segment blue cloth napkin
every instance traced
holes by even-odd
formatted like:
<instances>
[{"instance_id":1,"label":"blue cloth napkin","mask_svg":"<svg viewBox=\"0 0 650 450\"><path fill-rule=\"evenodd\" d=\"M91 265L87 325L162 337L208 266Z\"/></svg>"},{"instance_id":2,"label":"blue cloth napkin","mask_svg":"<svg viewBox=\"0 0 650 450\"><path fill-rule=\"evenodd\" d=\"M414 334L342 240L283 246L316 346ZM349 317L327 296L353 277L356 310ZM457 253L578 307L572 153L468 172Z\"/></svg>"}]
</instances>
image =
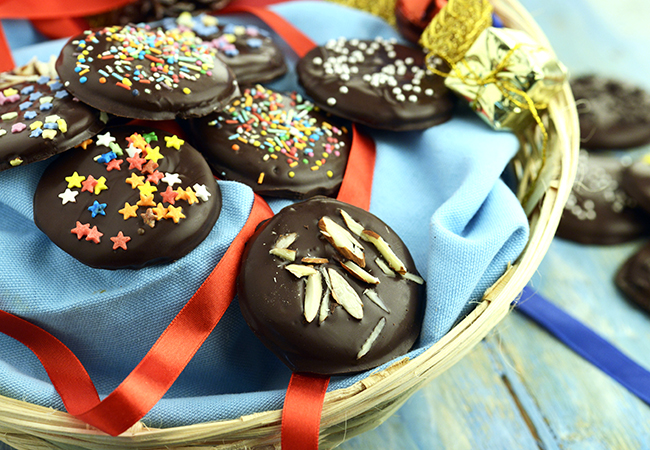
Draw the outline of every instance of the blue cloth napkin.
<instances>
[{"instance_id":1,"label":"blue cloth napkin","mask_svg":"<svg viewBox=\"0 0 650 450\"><path fill-rule=\"evenodd\" d=\"M409 355L415 357L442 337L473 305L523 249L528 239L528 224L521 207L500 176L518 148L517 139L511 134L493 131L469 110L460 107L457 115L447 123L423 131L402 133L370 131L378 147L370 210L391 226L407 244L426 283L427 305L421 337ZM224 208L210 236L191 253L172 264L135 271L91 269L79 263L52 244L32 222L32 194L47 161L0 172L0 180L0 308L24 318L48 330L65 343L84 364L103 398L110 393L130 372L216 264L247 218L253 199L252 191L236 182L221 182ZM236 417L281 406L291 372L256 339L241 317L236 298L224 317L167 394L144 418L149 427L167 427ZM292 2L272 7L319 44L340 36L365 39L399 37L394 29L376 17L327 2ZM35 356L23 346L0 333L0 394L41 405L64 409L61 401ZM45 60L61 48L62 40L18 49L15 54L18 65L36 55ZM333 377L329 390L346 387L369 374L363 373L348 377ZM293 70L272 87L287 89L299 89ZM276 210L291 202L271 199L270 204ZM290 65L296 57L288 54Z\"/></svg>"}]
</instances>

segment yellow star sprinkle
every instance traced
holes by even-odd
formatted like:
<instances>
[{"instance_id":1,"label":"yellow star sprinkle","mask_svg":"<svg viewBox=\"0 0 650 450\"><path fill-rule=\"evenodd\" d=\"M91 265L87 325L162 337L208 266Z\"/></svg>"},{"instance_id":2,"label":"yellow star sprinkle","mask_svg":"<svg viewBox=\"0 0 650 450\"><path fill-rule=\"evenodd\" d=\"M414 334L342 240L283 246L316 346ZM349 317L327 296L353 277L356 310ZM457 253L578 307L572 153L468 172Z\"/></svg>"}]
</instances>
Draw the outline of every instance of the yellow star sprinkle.
<instances>
[{"instance_id":1,"label":"yellow star sprinkle","mask_svg":"<svg viewBox=\"0 0 650 450\"><path fill-rule=\"evenodd\" d=\"M126 179L126 183L131 185L133 190L135 189L139 186L144 185L144 176L138 176L134 173L132 173L130 177Z\"/></svg>"},{"instance_id":2,"label":"yellow star sprinkle","mask_svg":"<svg viewBox=\"0 0 650 450\"><path fill-rule=\"evenodd\" d=\"M140 194L140 199L136 204L136 205L141 206L149 206L153 207L157 205L155 203L153 200L154 196L152 195L146 196L142 194Z\"/></svg>"},{"instance_id":3,"label":"yellow star sprinkle","mask_svg":"<svg viewBox=\"0 0 650 450\"><path fill-rule=\"evenodd\" d=\"M138 186L138 188L140 191L140 193L146 196L150 196L155 192L157 192L157 188L154 184L153 186L148 180L147 182L143 184Z\"/></svg>"},{"instance_id":4,"label":"yellow star sprinkle","mask_svg":"<svg viewBox=\"0 0 650 450\"><path fill-rule=\"evenodd\" d=\"M81 176L75 171L72 176L66 177L65 176L65 181L69 182L68 183L67 187L70 188L81 188L81 182L85 180L86 178L85 176Z\"/></svg>"},{"instance_id":5,"label":"yellow star sprinkle","mask_svg":"<svg viewBox=\"0 0 650 450\"><path fill-rule=\"evenodd\" d=\"M108 188L105 183L106 182L106 178L103 176L96 180L98 182L97 183L94 188L94 195L98 195L101 191L109 189Z\"/></svg>"},{"instance_id":6,"label":"yellow star sprinkle","mask_svg":"<svg viewBox=\"0 0 650 450\"><path fill-rule=\"evenodd\" d=\"M160 149L157 145L157 147L147 149L147 153L145 157L145 160L151 160L157 163L157 161L164 158L164 156L160 153Z\"/></svg>"},{"instance_id":7,"label":"yellow star sprinkle","mask_svg":"<svg viewBox=\"0 0 650 450\"><path fill-rule=\"evenodd\" d=\"M192 189L191 187L187 187L185 191L185 198L190 205L194 203L198 203L198 201L197 197L195 193Z\"/></svg>"},{"instance_id":8,"label":"yellow star sprinkle","mask_svg":"<svg viewBox=\"0 0 650 450\"><path fill-rule=\"evenodd\" d=\"M124 220L126 220L131 217L137 217L137 212L138 206L136 205L131 205L127 202L125 202L125 204L124 208L119 210L118 213L122 214L124 218Z\"/></svg>"},{"instance_id":9,"label":"yellow star sprinkle","mask_svg":"<svg viewBox=\"0 0 650 450\"><path fill-rule=\"evenodd\" d=\"M175 148L175 149L180 151L180 146L184 144L186 142L175 135L171 135L173 136L165 136L164 138L166 142L166 146L169 148Z\"/></svg>"},{"instance_id":10,"label":"yellow star sprinkle","mask_svg":"<svg viewBox=\"0 0 650 450\"><path fill-rule=\"evenodd\" d=\"M182 212L182 207L175 207L170 205L168 208L168 212L165 216L166 219L171 219L175 222L173 223L178 223L180 219L186 218L186 217Z\"/></svg>"},{"instance_id":11,"label":"yellow star sprinkle","mask_svg":"<svg viewBox=\"0 0 650 450\"><path fill-rule=\"evenodd\" d=\"M175 190L176 194L175 201L182 200L187 200L187 195L186 191L181 188L182 187L177 187L176 192Z\"/></svg>"},{"instance_id":12,"label":"yellow star sprinkle","mask_svg":"<svg viewBox=\"0 0 650 450\"><path fill-rule=\"evenodd\" d=\"M162 219L167 215L168 209L161 204L163 203L158 203L156 207L152 209L153 214L156 216L156 220L158 221Z\"/></svg>"}]
</instances>

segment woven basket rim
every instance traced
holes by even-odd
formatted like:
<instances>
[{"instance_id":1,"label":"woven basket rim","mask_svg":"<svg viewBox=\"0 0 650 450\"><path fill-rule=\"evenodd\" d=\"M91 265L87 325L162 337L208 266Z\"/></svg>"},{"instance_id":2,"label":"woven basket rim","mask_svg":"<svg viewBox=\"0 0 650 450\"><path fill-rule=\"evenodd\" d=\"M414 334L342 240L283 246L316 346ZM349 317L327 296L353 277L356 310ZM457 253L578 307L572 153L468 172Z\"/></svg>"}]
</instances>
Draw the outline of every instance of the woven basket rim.
<instances>
[{"instance_id":1,"label":"woven basket rim","mask_svg":"<svg viewBox=\"0 0 650 450\"><path fill-rule=\"evenodd\" d=\"M547 251L555 233L576 173L579 144L578 118L572 93L566 81L561 91L549 104L548 111L554 139L549 142L549 150L559 156L558 172L544 188L544 196L529 217L531 226L528 244L521 256L485 294L482 300L471 313L458 323L440 340L413 359L405 358L349 387L327 392L322 412L320 442L321 449L333 447L354 436L377 426L421 387L458 361L508 314L513 302L533 275ZM111 437L64 412L0 396L0 440L18 448L86 448L90 449L157 448L279 448L281 410L265 411L230 420L209 422L163 429L149 429L141 421L119 437ZM547 38L529 14L517 0L492 0L495 9L507 26L526 31L541 44L550 48Z\"/></svg>"}]
</instances>

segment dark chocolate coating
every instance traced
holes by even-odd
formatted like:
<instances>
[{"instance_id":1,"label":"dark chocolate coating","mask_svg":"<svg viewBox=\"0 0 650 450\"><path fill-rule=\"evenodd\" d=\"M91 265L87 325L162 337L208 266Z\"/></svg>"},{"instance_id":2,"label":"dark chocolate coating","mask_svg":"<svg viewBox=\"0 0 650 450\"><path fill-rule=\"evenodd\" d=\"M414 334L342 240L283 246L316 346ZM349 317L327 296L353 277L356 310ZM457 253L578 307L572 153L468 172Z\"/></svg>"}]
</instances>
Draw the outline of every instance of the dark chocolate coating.
<instances>
[{"instance_id":1,"label":"dark chocolate coating","mask_svg":"<svg viewBox=\"0 0 650 450\"><path fill-rule=\"evenodd\" d=\"M625 191L621 186L625 167L618 158L590 154L581 150L575 184L563 212L557 232L557 236L582 243L607 245L625 242L645 234L650 228L650 218Z\"/></svg>"},{"instance_id":2,"label":"dark chocolate coating","mask_svg":"<svg viewBox=\"0 0 650 450\"><path fill-rule=\"evenodd\" d=\"M222 112L183 122L188 138L197 149L202 152L218 178L243 182L259 194L289 198L306 198L318 195L335 196L340 187L346 167L351 143L351 135L341 121L313 110L306 113L304 107L313 108L313 104L303 101L296 93L285 94L269 90L258 85L254 88L245 89L241 97L235 100L236 106L228 105ZM313 144L304 147L312 152L307 154L295 146L295 142L305 142ZM270 127L273 120L279 121L286 131L281 133L272 133L280 129ZM297 133L307 141L302 141L290 132ZM277 110L271 112L268 105L277 106ZM286 143L286 147L280 147L280 141ZM272 146L265 145L271 138ZM302 114L299 119L289 119ZM242 123L250 121L250 126ZM322 123L329 124L327 129ZM308 137L305 130L310 130ZM251 121L258 117L263 119Z\"/></svg>"},{"instance_id":3,"label":"dark chocolate coating","mask_svg":"<svg viewBox=\"0 0 650 450\"><path fill-rule=\"evenodd\" d=\"M103 28L88 34L71 38L62 50L56 63L56 69L67 89L82 101L96 108L117 116L151 120L168 120L177 117L195 117L202 116L219 109L239 92L233 73L204 42L192 39L190 35L181 39L179 34L165 33L160 30L149 30L132 26ZM133 46L125 46L122 42L150 42L146 39L163 42L167 39L171 40L171 45L155 45L155 50L151 50L151 45L145 44L141 52L135 51ZM124 54L133 61L120 60L111 56ZM121 41L111 36L122 36L129 38ZM181 47L186 47L190 56L180 51ZM195 68L208 67L203 74ZM111 48L117 48L117 52L111 53ZM196 63L201 58L206 62Z\"/></svg>"},{"instance_id":4,"label":"dark chocolate coating","mask_svg":"<svg viewBox=\"0 0 650 450\"><path fill-rule=\"evenodd\" d=\"M617 273L615 279L615 283L624 294L631 300L650 314L650 244L647 244L628 259L621 267Z\"/></svg>"},{"instance_id":5,"label":"dark chocolate coating","mask_svg":"<svg viewBox=\"0 0 650 450\"><path fill-rule=\"evenodd\" d=\"M177 27L184 29L190 29L216 49L218 55L235 73L237 81L241 85L268 82L283 75L288 71L282 52L270 36L268 32L253 25L245 25L219 24L215 17L204 14L199 14L188 21L186 17L181 17L177 19L168 18L163 20L163 26L169 29Z\"/></svg>"},{"instance_id":6,"label":"dark chocolate coating","mask_svg":"<svg viewBox=\"0 0 650 450\"><path fill-rule=\"evenodd\" d=\"M298 63L297 70L299 81L313 101L328 112L371 127L397 131L424 129L449 120L451 116L453 105L452 95L444 85L444 79L429 72L425 66L425 55L422 50L409 47L378 38L373 41L340 38L310 51Z\"/></svg>"},{"instance_id":7,"label":"dark chocolate coating","mask_svg":"<svg viewBox=\"0 0 650 450\"><path fill-rule=\"evenodd\" d=\"M650 165L647 156L636 161L631 165L625 169L624 175L621 181L622 186L625 190L645 211L650 213Z\"/></svg>"},{"instance_id":8,"label":"dark chocolate coating","mask_svg":"<svg viewBox=\"0 0 650 450\"><path fill-rule=\"evenodd\" d=\"M593 75L588 75L571 80L571 85L577 104L577 109L579 114L580 130L582 146L587 149L625 149L640 146L650 142L650 94L640 88L618 80L604 78Z\"/></svg>"},{"instance_id":9,"label":"dark chocolate coating","mask_svg":"<svg viewBox=\"0 0 650 450\"><path fill-rule=\"evenodd\" d=\"M22 165L42 160L69 149L92 137L104 128L104 123L100 118L100 112L74 99L63 87L62 83L57 79L52 80L48 77L42 77L36 82L22 82L0 90L0 116L13 113L17 113L17 117L0 119L0 171L12 168L11 160L15 165ZM56 129L45 134L55 133L52 139L39 133L45 130L46 118L57 116L64 121L65 133L55 121ZM5 93L12 93L12 89L18 93L6 97ZM38 122L42 124L34 130L30 129ZM20 132L21 124L25 126ZM50 102L43 101L50 98ZM22 162L18 164L18 157ZM54 126L51 122L48 126Z\"/></svg>"},{"instance_id":10,"label":"dark chocolate coating","mask_svg":"<svg viewBox=\"0 0 650 450\"><path fill-rule=\"evenodd\" d=\"M156 170L162 174L178 174L181 183L173 183L172 189L192 187L196 184L205 186L210 195L206 201L201 200L192 204L185 200L175 200L174 208L181 207L186 218L181 218L177 224L171 218L158 220L153 228L145 224L141 215L147 211L148 207L139 206L134 217L125 218L119 211L125 207L125 201L134 206L140 198L140 192L125 181L133 175L148 177L136 168L130 169L127 152L117 158L124 160L118 169L109 170L106 164L93 160L98 156L111 151L108 147L94 143L88 146L87 150L80 148L67 152L54 161L46 170L37 187L34 198L34 219L37 226L60 248L83 263L93 267L110 269L135 268L172 261L182 257L198 245L211 231L221 211L221 196L219 188L204 158L187 143L180 145L180 151L167 147L164 137L172 134L148 127L128 126L106 130L123 150L129 145L125 139L135 133L141 134L154 132L159 140L150 142L152 147L158 147L164 158L157 161L159 166ZM76 188L69 189L78 191L74 202L63 203L63 199L58 196L69 188L65 177L71 176L75 172L87 179L90 174L96 179L105 176L107 189L96 194ZM95 226L103 235L98 243L81 238L71 231L78 222ZM161 179L157 184L149 182L158 188L153 194L153 201L166 207L170 204L164 200L160 193L168 187L167 179ZM127 251L121 248L113 249L113 243L109 238L117 236L120 231L132 239L126 243ZM88 208L96 202L107 205L104 210L105 214L97 213L95 218Z\"/></svg>"},{"instance_id":11,"label":"dark chocolate coating","mask_svg":"<svg viewBox=\"0 0 650 450\"><path fill-rule=\"evenodd\" d=\"M254 333L293 371L332 375L367 370L408 352L419 334L423 311L419 285L398 275L392 278L385 275L374 260L380 255L370 242L360 241L365 251L366 270L381 280L375 287L348 274L337 261L343 257L321 234L317 222L326 215L345 228L339 209L344 210L365 227L375 231L386 240L411 273L417 272L407 248L395 233L379 219L362 209L329 198L317 197L285 208L261 226L248 244L244 255L238 282L239 303L243 316ZM283 267L290 263L268 253L279 236L294 232L298 234L297 240L288 248L297 250L295 263L299 264L304 256L329 258L329 263L314 266L332 268L346 279L363 301L363 316L360 320L353 317L332 299L330 315L320 325L318 316L309 324L303 316L303 302L306 280L297 278ZM357 360L359 349L383 316L386 320L385 327L366 355ZM391 312L387 313L362 293L368 288L374 289ZM323 280L323 293L327 284Z\"/></svg>"}]
</instances>

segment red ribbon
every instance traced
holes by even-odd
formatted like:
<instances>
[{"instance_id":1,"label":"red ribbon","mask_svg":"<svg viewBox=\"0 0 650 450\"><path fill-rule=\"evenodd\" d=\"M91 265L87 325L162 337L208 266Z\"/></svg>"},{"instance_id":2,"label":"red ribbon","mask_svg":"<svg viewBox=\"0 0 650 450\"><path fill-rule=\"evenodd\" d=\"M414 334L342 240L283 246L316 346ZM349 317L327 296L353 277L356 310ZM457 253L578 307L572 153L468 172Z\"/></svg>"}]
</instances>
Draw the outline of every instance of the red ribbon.
<instances>
[{"instance_id":1,"label":"red ribbon","mask_svg":"<svg viewBox=\"0 0 650 450\"><path fill-rule=\"evenodd\" d=\"M291 378L285 399L282 416L281 441L282 450L318 450L318 445L321 413L324 399L330 378L309 374L294 373Z\"/></svg>"},{"instance_id":2,"label":"red ribbon","mask_svg":"<svg viewBox=\"0 0 650 450\"><path fill-rule=\"evenodd\" d=\"M261 221L272 216L272 212L261 198L256 195L249 218L216 267L162 334L139 364L109 396L100 402L95 388L85 369L73 353L62 343L48 332L7 312L0 311L0 331L21 342L34 352L43 365L69 413L91 425L113 436L119 435L143 417L164 395L214 328L230 304L236 290L236 280L242 252L245 244Z\"/></svg>"}]
</instances>

